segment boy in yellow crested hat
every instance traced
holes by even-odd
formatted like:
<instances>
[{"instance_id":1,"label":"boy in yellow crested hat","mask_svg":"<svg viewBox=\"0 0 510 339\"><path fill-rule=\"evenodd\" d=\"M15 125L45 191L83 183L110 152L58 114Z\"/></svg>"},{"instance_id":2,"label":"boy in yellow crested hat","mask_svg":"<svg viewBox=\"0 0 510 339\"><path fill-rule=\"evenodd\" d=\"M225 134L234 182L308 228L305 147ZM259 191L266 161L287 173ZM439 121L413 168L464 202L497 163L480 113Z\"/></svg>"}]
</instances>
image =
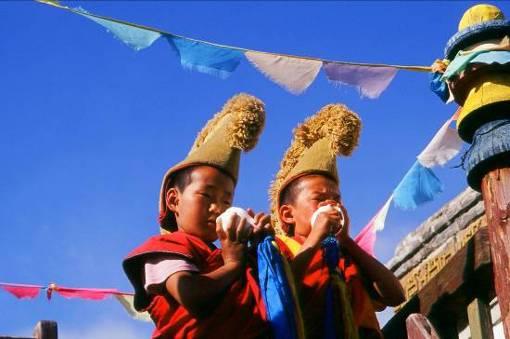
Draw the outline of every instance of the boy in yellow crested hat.
<instances>
[{"instance_id":1,"label":"boy in yellow crested hat","mask_svg":"<svg viewBox=\"0 0 510 339\"><path fill-rule=\"evenodd\" d=\"M336 161L337 154L349 155L357 144L361 123L357 115L342 105L326 105L316 114L295 129L293 142L282 160L280 169L271 187L272 216L277 234L277 245L290 262L296 283L307 337L312 338L330 337L353 338L378 338L382 336L375 314L375 308L387 305L397 305L404 301L403 290L398 280L387 268L361 249L349 236L349 220L345 209L341 202Z\"/></svg>"},{"instance_id":2,"label":"boy in yellow crested hat","mask_svg":"<svg viewBox=\"0 0 510 339\"><path fill-rule=\"evenodd\" d=\"M249 338L267 337L269 328L266 321L266 310L262 301L247 242L254 234L263 232L268 226L270 217L260 213L247 215L240 212L224 213L237 208L231 208L235 186L238 176L241 150L248 151L254 147L263 128L265 116L263 103L257 98L241 93L229 100L220 112L211 119L200 133L187 157L181 162L169 169L163 178L159 204L162 235L153 237L131 252L123 262L123 267L135 290L134 305L137 310L144 310L149 312L156 326L152 338L202 338L215 337L232 338L236 337ZM221 250L215 247L213 242L218 239L221 243Z\"/></svg>"}]
</instances>

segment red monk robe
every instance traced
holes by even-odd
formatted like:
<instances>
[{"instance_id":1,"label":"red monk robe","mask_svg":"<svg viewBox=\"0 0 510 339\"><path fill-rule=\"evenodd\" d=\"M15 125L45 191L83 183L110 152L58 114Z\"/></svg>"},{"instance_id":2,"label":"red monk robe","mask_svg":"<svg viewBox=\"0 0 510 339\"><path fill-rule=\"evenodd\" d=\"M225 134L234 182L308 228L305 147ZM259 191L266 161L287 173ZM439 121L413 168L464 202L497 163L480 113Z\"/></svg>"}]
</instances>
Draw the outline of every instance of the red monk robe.
<instances>
[{"instance_id":1,"label":"red monk robe","mask_svg":"<svg viewBox=\"0 0 510 339\"><path fill-rule=\"evenodd\" d=\"M254 338L269 337L269 327L266 321L266 312L257 281L253 265L248 264L243 276L236 280L226 292L213 301L215 306L207 316L199 319L194 317L170 295L149 295L144 288L144 263L149 258L160 257L168 254L181 256L196 266L201 273L208 273L222 266L223 262L220 249L213 248L197 237L181 232L174 233L153 237L130 253L123 263L124 270L135 289L134 307L140 311L145 310L149 312L156 326L152 338Z\"/></svg>"},{"instance_id":2,"label":"red monk robe","mask_svg":"<svg viewBox=\"0 0 510 339\"><path fill-rule=\"evenodd\" d=\"M324 314L326 307L326 289L328 284L329 274L328 268L323 259L322 251L318 249L306 269L303 280L302 286L299 293L299 298L302 310L302 314L307 338L323 338ZM348 290L355 323L360 335L360 339L376 339L383 338L375 313L375 306L380 307L380 304L369 296L366 285L355 264L346 255L340 259L338 267L343 274ZM279 236L275 239L282 254L291 262L301 245L295 239L284 236Z\"/></svg>"}]
</instances>

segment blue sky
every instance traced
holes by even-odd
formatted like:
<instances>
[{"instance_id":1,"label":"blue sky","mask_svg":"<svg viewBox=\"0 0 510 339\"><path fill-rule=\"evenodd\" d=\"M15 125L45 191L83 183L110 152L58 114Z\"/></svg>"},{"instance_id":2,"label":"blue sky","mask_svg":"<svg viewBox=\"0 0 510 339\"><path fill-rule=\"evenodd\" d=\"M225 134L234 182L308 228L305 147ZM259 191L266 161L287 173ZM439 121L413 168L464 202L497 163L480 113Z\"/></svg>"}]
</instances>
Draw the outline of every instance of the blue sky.
<instances>
[{"instance_id":1,"label":"blue sky","mask_svg":"<svg viewBox=\"0 0 510 339\"><path fill-rule=\"evenodd\" d=\"M0 168L0 258L0 281L46 285L52 281L65 286L131 289L120 265L124 255L150 235L157 233L157 200L161 178L166 169L184 157L200 129L231 95L244 91L260 97L266 103L267 123L258 147L243 158L235 205L268 210L267 188L291 139L291 128L326 104L340 101L359 114L364 122L360 145L351 158L339 159L342 195L351 217L353 236L375 214L440 126L455 112L455 104L445 105L428 89L428 74L400 71L388 89L376 100L362 99L352 87L334 88L321 73L305 93L296 97L270 81L245 61L228 80L183 70L175 54L163 39L137 53L115 39L100 26L80 16L30 1L0 2L0 30L5 34L0 49L0 153L2 161ZM456 31L459 18L472 2L98 2L78 3L91 12L143 24L190 37L259 50L348 61L427 65L443 55L444 44ZM56 319L62 338L148 338L152 325L132 320L114 299L100 302L61 299L57 294L49 303L42 295L32 301L18 300L0 290L0 334L28 335L39 319ZM459 163L458 157L435 172L445 185L445 191L434 201L409 212L390 208L385 229L379 236L376 251L379 260L387 262L399 240L466 187L464 170L451 168ZM509 3L498 3L509 14ZM63 3L75 7L76 1Z\"/></svg>"}]
</instances>

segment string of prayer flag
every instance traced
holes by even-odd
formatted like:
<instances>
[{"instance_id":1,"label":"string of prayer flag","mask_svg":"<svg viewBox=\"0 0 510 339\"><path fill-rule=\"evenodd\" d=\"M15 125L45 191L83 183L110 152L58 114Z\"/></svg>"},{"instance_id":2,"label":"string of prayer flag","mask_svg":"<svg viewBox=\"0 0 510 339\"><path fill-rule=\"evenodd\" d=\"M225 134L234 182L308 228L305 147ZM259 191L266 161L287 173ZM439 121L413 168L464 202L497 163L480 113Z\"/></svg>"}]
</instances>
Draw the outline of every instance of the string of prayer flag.
<instances>
[{"instance_id":1,"label":"string of prayer flag","mask_svg":"<svg viewBox=\"0 0 510 339\"><path fill-rule=\"evenodd\" d=\"M14 284L0 283L0 288L1 288L10 293L19 299L31 299L36 298L44 287L42 286L36 285L18 284Z\"/></svg>"},{"instance_id":2,"label":"string of prayer flag","mask_svg":"<svg viewBox=\"0 0 510 339\"><path fill-rule=\"evenodd\" d=\"M295 95L303 93L313 82L322 68L330 82L336 85L346 85L353 86L359 90L361 96L373 99L378 98L383 91L387 88L399 70L430 72L432 67L422 66L412 66L358 63L328 60L320 58L306 57L252 50L240 47L230 46L194 39L137 24L93 14L81 8L72 8L61 5L57 0L35 0L41 3L71 12L85 17L104 27L117 38L136 51L149 47L163 35L170 45L178 53L182 67L186 69L216 76L222 79L226 78L234 72L244 56L254 67L274 82Z\"/></svg>"},{"instance_id":3,"label":"string of prayer flag","mask_svg":"<svg viewBox=\"0 0 510 339\"><path fill-rule=\"evenodd\" d=\"M41 291L46 291L46 297L50 301L54 293L56 293L67 299L75 298L89 300L100 301L112 296L119 302L130 316L137 320L151 322L152 320L147 312L139 312L134 309L134 297L132 293L121 292L115 289L87 288L75 288L60 286L52 283L47 286L24 284L17 284L0 282L0 288L4 290L19 299L33 299L39 296Z\"/></svg>"}]
</instances>

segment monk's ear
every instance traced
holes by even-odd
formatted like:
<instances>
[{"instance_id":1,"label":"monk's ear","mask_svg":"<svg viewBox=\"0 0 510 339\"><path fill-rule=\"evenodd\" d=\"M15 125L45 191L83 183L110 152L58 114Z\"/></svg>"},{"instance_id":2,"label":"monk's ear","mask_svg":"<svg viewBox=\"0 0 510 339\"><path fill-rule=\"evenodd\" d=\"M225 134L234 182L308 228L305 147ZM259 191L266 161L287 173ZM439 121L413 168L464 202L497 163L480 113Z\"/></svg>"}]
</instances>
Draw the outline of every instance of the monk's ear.
<instances>
[{"instance_id":1,"label":"monk's ear","mask_svg":"<svg viewBox=\"0 0 510 339\"><path fill-rule=\"evenodd\" d=\"M292 206L290 205L285 204L281 206L280 207L278 211L280 220L287 225L294 225L295 223L294 215L293 214L294 210Z\"/></svg>"},{"instance_id":2,"label":"monk's ear","mask_svg":"<svg viewBox=\"0 0 510 339\"><path fill-rule=\"evenodd\" d=\"M177 211L177 207L180 201L180 194L178 190L176 188L172 187L173 188L168 189L166 193L165 198L166 205L168 210L174 213L178 212Z\"/></svg>"}]
</instances>

